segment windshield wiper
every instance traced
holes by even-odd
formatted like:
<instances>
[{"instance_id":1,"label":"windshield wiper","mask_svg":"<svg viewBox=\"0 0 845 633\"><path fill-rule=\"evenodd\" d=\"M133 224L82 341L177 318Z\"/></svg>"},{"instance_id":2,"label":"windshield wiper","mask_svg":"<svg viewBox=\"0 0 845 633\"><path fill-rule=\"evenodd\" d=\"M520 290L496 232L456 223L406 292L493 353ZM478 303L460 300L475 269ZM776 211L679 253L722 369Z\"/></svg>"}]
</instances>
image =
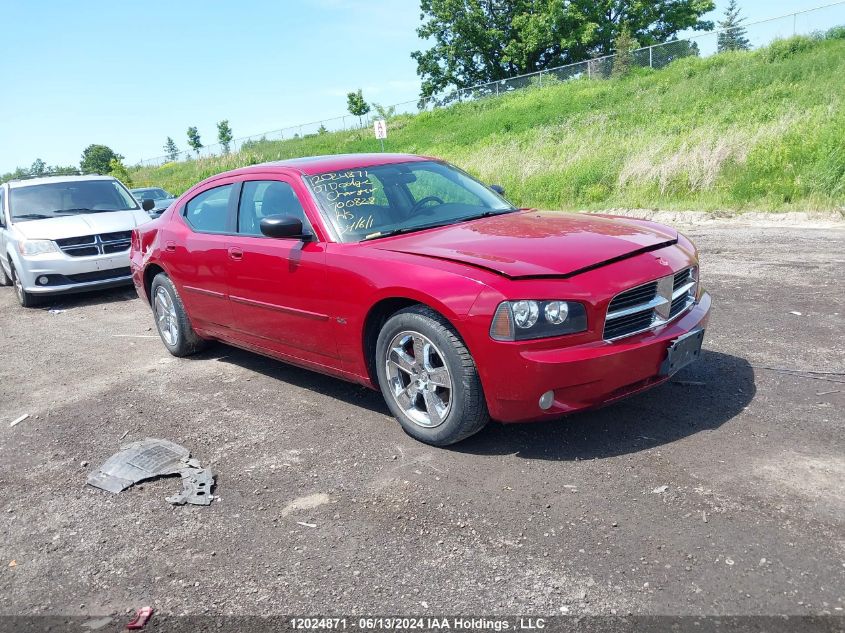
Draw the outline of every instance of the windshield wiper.
<instances>
[{"instance_id":1,"label":"windshield wiper","mask_svg":"<svg viewBox=\"0 0 845 633\"><path fill-rule=\"evenodd\" d=\"M102 209L90 209L86 207L78 207L74 209L57 209L52 213L96 213Z\"/></svg>"},{"instance_id":2,"label":"windshield wiper","mask_svg":"<svg viewBox=\"0 0 845 633\"><path fill-rule=\"evenodd\" d=\"M51 213L58 214L67 214L90 213L99 213L114 212L126 210L132 210L130 209L103 209L81 208L71 208L67 209L59 209L51 211Z\"/></svg>"},{"instance_id":3,"label":"windshield wiper","mask_svg":"<svg viewBox=\"0 0 845 633\"><path fill-rule=\"evenodd\" d=\"M13 220L28 219L48 219L53 216L44 215L42 214L32 213L30 214L21 214L13 215Z\"/></svg>"},{"instance_id":4,"label":"windshield wiper","mask_svg":"<svg viewBox=\"0 0 845 633\"><path fill-rule=\"evenodd\" d=\"M95 210L88 208L68 208L66 209L56 209L49 212L55 215L56 214L69 214L74 213L91 212Z\"/></svg>"},{"instance_id":5,"label":"windshield wiper","mask_svg":"<svg viewBox=\"0 0 845 633\"><path fill-rule=\"evenodd\" d=\"M505 210L498 210L494 211L492 210L483 212L483 213L458 219L457 222L462 222L471 221L488 217L500 215L514 212L517 209L509 209Z\"/></svg>"},{"instance_id":6,"label":"windshield wiper","mask_svg":"<svg viewBox=\"0 0 845 633\"><path fill-rule=\"evenodd\" d=\"M434 228L446 226L453 224L480 219L492 216L515 212L518 209L507 209L509 210L487 211L480 214L463 218L457 218L447 222L400 228L384 232L375 232L364 237L361 241L365 241L387 237Z\"/></svg>"},{"instance_id":7,"label":"windshield wiper","mask_svg":"<svg viewBox=\"0 0 845 633\"><path fill-rule=\"evenodd\" d=\"M361 241L365 241L393 236L401 234L414 232L445 226L449 223L435 223L437 224L432 224L410 227L404 227L382 232L375 232L364 237Z\"/></svg>"}]
</instances>

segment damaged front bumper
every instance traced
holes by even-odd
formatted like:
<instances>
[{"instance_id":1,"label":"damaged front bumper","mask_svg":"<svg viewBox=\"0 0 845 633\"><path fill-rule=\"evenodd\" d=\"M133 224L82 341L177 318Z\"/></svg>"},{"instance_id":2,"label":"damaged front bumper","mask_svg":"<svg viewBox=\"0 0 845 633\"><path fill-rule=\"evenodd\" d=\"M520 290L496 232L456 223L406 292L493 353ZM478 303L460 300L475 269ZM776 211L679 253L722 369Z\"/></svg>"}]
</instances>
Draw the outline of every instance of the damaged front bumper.
<instances>
[{"instance_id":1,"label":"damaged front bumper","mask_svg":"<svg viewBox=\"0 0 845 633\"><path fill-rule=\"evenodd\" d=\"M524 379L516 382L503 373L488 374L485 390L488 394L488 406L492 417L502 422L525 422L547 419L604 405L656 386L669 379L665 364L670 346L679 338L707 327L711 302L709 294L705 292L694 306L682 316L660 328L610 343L603 341L561 348L540 350L504 346L513 357L501 360L501 366L520 367ZM546 409L539 407L540 396L552 391L551 405Z\"/></svg>"}]
</instances>

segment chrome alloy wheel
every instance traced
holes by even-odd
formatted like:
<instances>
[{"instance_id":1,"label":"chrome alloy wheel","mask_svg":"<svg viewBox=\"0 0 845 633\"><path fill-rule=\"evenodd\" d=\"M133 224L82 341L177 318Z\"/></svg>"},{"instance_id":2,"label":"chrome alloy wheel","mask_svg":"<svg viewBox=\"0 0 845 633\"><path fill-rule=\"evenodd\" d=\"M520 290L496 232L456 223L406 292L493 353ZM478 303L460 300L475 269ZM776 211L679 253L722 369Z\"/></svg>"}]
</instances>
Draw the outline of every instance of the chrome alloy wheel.
<instances>
[{"instance_id":1,"label":"chrome alloy wheel","mask_svg":"<svg viewBox=\"0 0 845 633\"><path fill-rule=\"evenodd\" d=\"M179 328L176 310L172 300L165 288L160 286L156 291L154 301L154 312L158 329L162 337L169 346L176 346L179 336Z\"/></svg>"},{"instance_id":2,"label":"chrome alloy wheel","mask_svg":"<svg viewBox=\"0 0 845 633\"><path fill-rule=\"evenodd\" d=\"M446 365L444 356L431 340L417 332L405 331L395 335L388 347L386 362L386 373L389 384L389 391L398 405L409 419L419 426L426 428L433 428L442 424L450 411L453 391L452 377Z\"/></svg>"}]
</instances>

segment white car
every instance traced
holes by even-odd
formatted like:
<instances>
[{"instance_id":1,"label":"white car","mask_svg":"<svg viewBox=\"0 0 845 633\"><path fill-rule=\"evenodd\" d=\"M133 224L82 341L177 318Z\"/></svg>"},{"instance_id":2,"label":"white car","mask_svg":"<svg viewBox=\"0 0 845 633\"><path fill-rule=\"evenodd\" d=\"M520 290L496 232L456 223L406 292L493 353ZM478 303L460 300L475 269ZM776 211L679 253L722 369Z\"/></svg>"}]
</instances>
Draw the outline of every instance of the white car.
<instances>
[{"instance_id":1,"label":"white car","mask_svg":"<svg viewBox=\"0 0 845 633\"><path fill-rule=\"evenodd\" d=\"M145 208L152 207L152 201L145 201L142 208L122 183L110 176L58 176L15 181L0 184L0 285L14 285L17 297L23 307L32 307L44 296L88 291L132 283L129 265L129 252L132 229L151 220Z\"/></svg>"}]
</instances>

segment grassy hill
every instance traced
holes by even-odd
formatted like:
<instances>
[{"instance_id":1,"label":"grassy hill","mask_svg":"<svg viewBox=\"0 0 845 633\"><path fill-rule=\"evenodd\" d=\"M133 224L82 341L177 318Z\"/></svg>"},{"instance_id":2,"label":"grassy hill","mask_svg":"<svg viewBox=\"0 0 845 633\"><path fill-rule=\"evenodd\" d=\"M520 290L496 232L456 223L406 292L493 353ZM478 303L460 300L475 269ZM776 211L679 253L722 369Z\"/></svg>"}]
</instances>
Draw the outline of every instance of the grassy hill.
<instances>
[{"instance_id":1,"label":"grassy hill","mask_svg":"<svg viewBox=\"0 0 845 633\"><path fill-rule=\"evenodd\" d=\"M722 210L845 210L845 29L839 28L824 37L784 39L756 52L726 53L707 58L684 58L661 70L638 69L629 77L605 80L576 80L517 92L391 120L386 150L434 155L458 164L486 182L503 184L510 199L517 205L567 209L646 208ZM370 129L316 135L293 140L260 142L237 154L133 170L135 185L159 185L177 194L207 176L243 165L300 156L331 153L377 151L379 146Z\"/></svg>"}]
</instances>

